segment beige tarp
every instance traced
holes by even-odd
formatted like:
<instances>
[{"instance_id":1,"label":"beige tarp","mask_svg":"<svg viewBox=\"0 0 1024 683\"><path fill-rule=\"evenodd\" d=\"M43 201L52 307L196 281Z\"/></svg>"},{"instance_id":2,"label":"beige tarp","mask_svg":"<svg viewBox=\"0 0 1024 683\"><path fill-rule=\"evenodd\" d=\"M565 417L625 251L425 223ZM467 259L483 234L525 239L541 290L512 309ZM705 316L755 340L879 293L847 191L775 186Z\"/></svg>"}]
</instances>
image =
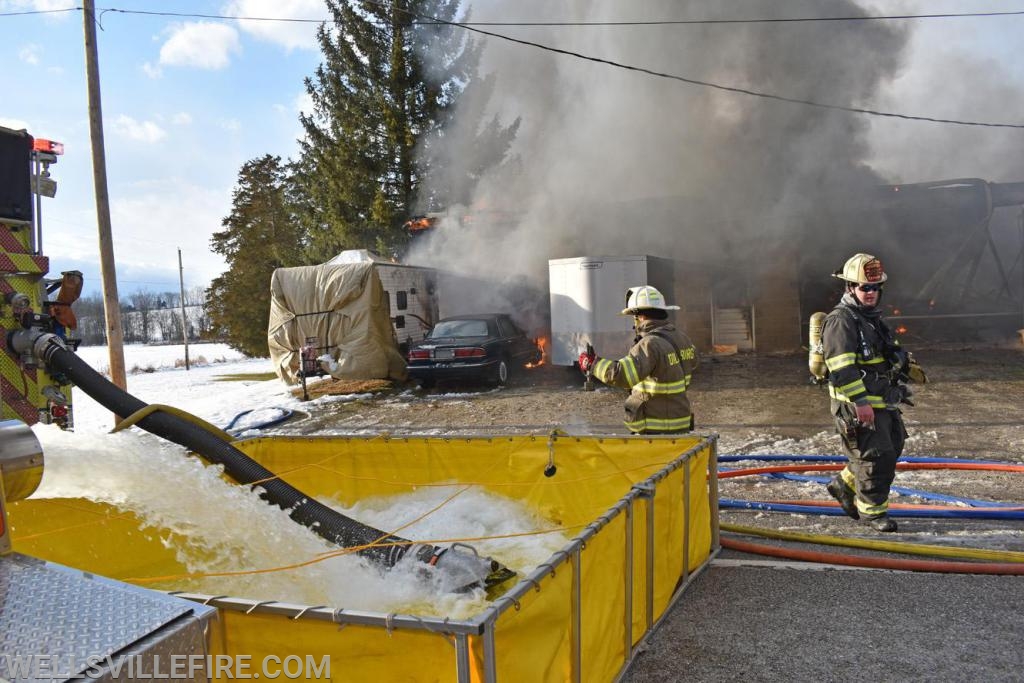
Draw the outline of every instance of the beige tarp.
<instances>
[{"instance_id":1,"label":"beige tarp","mask_svg":"<svg viewBox=\"0 0 1024 683\"><path fill-rule=\"evenodd\" d=\"M268 332L268 344L272 362L279 377L290 384L297 382L301 362L300 351L309 337L316 337L317 356L330 355L334 361L321 364L333 377L347 379L406 379L405 361L398 349L390 319L390 304L373 263L349 263L275 269L271 279L271 299Z\"/></svg>"}]
</instances>

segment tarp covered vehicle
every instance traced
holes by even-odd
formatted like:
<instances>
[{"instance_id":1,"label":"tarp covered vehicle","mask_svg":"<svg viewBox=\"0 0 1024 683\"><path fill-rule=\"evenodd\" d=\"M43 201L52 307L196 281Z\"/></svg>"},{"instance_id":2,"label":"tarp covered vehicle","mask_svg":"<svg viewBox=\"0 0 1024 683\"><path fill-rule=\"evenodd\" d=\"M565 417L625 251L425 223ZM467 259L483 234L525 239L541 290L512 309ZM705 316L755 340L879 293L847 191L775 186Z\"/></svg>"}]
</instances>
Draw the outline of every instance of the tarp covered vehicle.
<instances>
[{"instance_id":1,"label":"tarp covered vehicle","mask_svg":"<svg viewBox=\"0 0 1024 683\"><path fill-rule=\"evenodd\" d=\"M385 379L404 380L406 376L405 360L399 351L391 323L390 304L372 262L360 263L336 263L276 269L271 277L271 299L268 332L268 344L272 362L279 377L290 385L298 382L303 368L303 349L321 360L318 367L338 379Z\"/></svg>"}]
</instances>

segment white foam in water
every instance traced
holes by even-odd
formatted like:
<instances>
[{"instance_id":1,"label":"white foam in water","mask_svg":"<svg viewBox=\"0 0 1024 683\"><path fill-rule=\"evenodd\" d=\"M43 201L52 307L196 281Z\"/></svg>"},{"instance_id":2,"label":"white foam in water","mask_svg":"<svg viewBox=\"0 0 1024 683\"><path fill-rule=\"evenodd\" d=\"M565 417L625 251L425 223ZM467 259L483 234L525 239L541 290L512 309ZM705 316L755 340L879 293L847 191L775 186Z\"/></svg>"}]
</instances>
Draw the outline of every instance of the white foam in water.
<instances>
[{"instance_id":1,"label":"white foam in water","mask_svg":"<svg viewBox=\"0 0 1024 683\"><path fill-rule=\"evenodd\" d=\"M134 512L146 526L161 531L164 542L192 574L257 570L299 564L339 550L292 520L286 512L260 499L256 493L223 480L220 467L210 466L193 457L186 457L184 449L135 430L111 434L75 434L39 424L33 428L45 452L44 478L33 498L84 498ZM235 576L183 578L153 585L165 589L390 613L396 612L464 618L479 612L487 603L482 589L464 594L440 593L422 563L403 563L387 573L355 554L345 554L292 570ZM551 529L551 525L515 501L471 488L412 526L403 529L397 534L411 540L475 538ZM363 523L385 530L397 529L430 511L462 486L425 487L410 494L373 498L346 509L322 500ZM566 535L557 532L470 543L483 555L489 555L523 575L567 543Z\"/></svg>"}]
</instances>

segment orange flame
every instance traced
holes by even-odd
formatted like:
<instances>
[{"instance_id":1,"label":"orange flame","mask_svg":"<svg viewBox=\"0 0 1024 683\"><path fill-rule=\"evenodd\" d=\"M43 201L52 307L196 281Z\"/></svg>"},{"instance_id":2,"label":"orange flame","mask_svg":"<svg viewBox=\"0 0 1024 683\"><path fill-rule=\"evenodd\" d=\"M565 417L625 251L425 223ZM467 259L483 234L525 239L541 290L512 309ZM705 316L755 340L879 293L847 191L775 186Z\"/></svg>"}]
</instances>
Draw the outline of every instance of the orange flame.
<instances>
[{"instance_id":1,"label":"orange flame","mask_svg":"<svg viewBox=\"0 0 1024 683\"><path fill-rule=\"evenodd\" d=\"M432 217L422 216L424 217L416 217L406 221L403 225L410 233L420 232L428 230L435 227L435 219Z\"/></svg>"},{"instance_id":2,"label":"orange flame","mask_svg":"<svg viewBox=\"0 0 1024 683\"><path fill-rule=\"evenodd\" d=\"M524 367L529 368L535 368L545 364L547 357L547 353L548 339L544 337L540 337L535 340L535 344L541 352L541 358L535 362L529 363Z\"/></svg>"}]
</instances>

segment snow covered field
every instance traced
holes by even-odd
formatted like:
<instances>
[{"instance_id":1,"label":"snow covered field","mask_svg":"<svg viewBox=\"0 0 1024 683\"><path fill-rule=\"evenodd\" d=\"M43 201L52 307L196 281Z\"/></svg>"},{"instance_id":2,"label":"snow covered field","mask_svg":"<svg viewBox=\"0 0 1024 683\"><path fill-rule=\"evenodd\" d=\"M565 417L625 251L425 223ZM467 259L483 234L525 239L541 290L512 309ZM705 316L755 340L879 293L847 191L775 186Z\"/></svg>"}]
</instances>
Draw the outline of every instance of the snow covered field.
<instances>
[{"instance_id":1,"label":"snow covered field","mask_svg":"<svg viewBox=\"0 0 1024 683\"><path fill-rule=\"evenodd\" d=\"M145 402L170 405L190 412L222 428L239 412L274 406L296 408L299 402L291 396L286 385L277 378L259 381L218 381L217 376L273 372L269 359L250 359L222 344L189 345L190 371L184 369L184 346L179 344L158 346L132 345L125 346L125 362L128 392ZM73 396L76 432L84 433L108 431L113 425L113 415L76 387ZM109 369L108 347L80 347L78 355L97 371L106 374Z\"/></svg>"}]
</instances>

